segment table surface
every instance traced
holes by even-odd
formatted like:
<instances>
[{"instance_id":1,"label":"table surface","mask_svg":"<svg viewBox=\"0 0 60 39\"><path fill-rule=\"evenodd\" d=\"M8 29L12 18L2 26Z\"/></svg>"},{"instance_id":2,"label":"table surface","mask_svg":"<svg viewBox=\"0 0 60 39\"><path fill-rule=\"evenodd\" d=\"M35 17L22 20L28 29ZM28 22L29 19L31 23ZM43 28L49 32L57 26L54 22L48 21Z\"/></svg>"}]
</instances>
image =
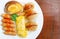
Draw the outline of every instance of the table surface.
<instances>
[{"instance_id":1,"label":"table surface","mask_svg":"<svg viewBox=\"0 0 60 39\"><path fill-rule=\"evenodd\" d=\"M37 38L38 39L60 39L60 0L36 0L39 4L43 12L44 18L44 23L43 28L40 34Z\"/></svg>"}]
</instances>

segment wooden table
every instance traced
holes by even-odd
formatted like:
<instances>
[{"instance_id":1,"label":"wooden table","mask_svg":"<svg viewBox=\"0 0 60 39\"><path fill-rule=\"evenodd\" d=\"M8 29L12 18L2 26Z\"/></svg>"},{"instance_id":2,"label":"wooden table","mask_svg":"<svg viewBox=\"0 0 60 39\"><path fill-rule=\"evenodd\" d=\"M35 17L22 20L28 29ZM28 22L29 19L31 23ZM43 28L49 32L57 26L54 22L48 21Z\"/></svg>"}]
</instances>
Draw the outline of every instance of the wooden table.
<instances>
[{"instance_id":1,"label":"wooden table","mask_svg":"<svg viewBox=\"0 0 60 39\"><path fill-rule=\"evenodd\" d=\"M40 5L43 12L44 18L44 23L43 28L40 34L37 38L38 39L60 39L60 0L36 0L39 4Z\"/></svg>"}]
</instances>

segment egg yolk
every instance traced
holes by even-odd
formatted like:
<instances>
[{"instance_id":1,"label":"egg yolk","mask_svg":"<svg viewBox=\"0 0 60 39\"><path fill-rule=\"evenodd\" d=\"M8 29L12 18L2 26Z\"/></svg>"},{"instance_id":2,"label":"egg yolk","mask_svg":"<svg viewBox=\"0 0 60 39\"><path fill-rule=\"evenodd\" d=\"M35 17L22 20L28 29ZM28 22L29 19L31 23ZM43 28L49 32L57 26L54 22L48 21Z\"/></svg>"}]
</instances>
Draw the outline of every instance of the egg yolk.
<instances>
[{"instance_id":1,"label":"egg yolk","mask_svg":"<svg viewBox=\"0 0 60 39\"><path fill-rule=\"evenodd\" d=\"M13 4L8 7L8 11L12 14L17 12L22 11L22 6L19 4Z\"/></svg>"}]
</instances>

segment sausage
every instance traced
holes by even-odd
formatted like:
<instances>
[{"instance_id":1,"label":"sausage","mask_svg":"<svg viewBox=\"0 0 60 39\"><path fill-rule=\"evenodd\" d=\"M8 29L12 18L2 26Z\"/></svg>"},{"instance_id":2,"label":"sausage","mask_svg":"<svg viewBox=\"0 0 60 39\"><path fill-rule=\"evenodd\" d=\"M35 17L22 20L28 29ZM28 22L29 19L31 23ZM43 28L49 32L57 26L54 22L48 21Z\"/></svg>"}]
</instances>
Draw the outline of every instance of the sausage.
<instances>
[{"instance_id":1,"label":"sausage","mask_svg":"<svg viewBox=\"0 0 60 39\"><path fill-rule=\"evenodd\" d=\"M29 28L26 28L30 31L35 31L37 28L37 26L33 26Z\"/></svg>"},{"instance_id":2,"label":"sausage","mask_svg":"<svg viewBox=\"0 0 60 39\"><path fill-rule=\"evenodd\" d=\"M7 19L11 19L11 16L8 14L3 14L2 17Z\"/></svg>"},{"instance_id":3,"label":"sausage","mask_svg":"<svg viewBox=\"0 0 60 39\"><path fill-rule=\"evenodd\" d=\"M9 31L11 32L15 31L15 28L13 28L3 27L4 32L5 31Z\"/></svg>"},{"instance_id":4,"label":"sausage","mask_svg":"<svg viewBox=\"0 0 60 39\"><path fill-rule=\"evenodd\" d=\"M13 24L14 22L14 21L7 19L2 19L3 24L4 23L8 23Z\"/></svg>"},{"instance_id":5,"label":"sausage","mask_svg":"<svg viewBox=\"0 0 60 39\"><path fill-rule=\"evenodd\" d=\"M26 10L33 9L34 7L34 5L30 3L26 4L25 3L24 10Z\"/></svg>"},{"instance_id":6,"label":"sausage","mask_svg":"<svg viewBox=\"0 0 60 39\"><path fill-rule=\"evenodd\" d=\"M26 28L30 31L35 31L37 27L37 24L34 22L30 22L26 23Z\"/></svg>"},{"instance_id":7,"label":"sausage","mask_svg":"<svg viewBox=\"0 0 60 39\"><path fill-rule=\"evenodd\" d=\"M4 34L9 35L15 36L16 34L16 32L9 32L5 31Z\"/></svg>"},{"instance_id":8,"label":"sausage","mask_svg":"<svg viewBox=\"0 0 60 39\"><path fill-rule=\"evenodd\" d=\"M25 11L25 14L24 14L27 19L34 19L37 14L36 12L32 10Z\"/></svg>"},{"instance_id":9,"label":"sausage","mask_svg":"<svg viewBox=\"0 0 60 39\"><path fill-rule=\"evenodd\" d=\"M11 27L15 27L15 24L3 23L2 26L5 27L10 26Z\"/></svg>"}]
</instances>

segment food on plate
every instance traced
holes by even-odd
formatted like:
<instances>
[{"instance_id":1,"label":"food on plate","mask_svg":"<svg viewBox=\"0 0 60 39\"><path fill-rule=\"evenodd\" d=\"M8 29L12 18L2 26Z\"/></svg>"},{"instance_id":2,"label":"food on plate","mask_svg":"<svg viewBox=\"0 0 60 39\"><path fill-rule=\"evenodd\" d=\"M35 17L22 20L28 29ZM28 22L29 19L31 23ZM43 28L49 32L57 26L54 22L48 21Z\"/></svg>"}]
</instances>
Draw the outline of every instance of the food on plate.
<instances>
[{"instance_id":1,"label":"food on plate","mask_svg":"<svg viewBox=\"0 0 60 39\"><path fill-rule=\"evenodd\" d=\"M1 25L5 27L6 26L14 27L16 25L13 23L14 24L4 23Z\"/></svg>"},{"instance_id":2,"label":"food on plate","mask_svg":"<svg viewBox=\"0 0 60 39\"><path fill-rule=\"evenodd\" d=\"M34 13L32 14L28 17L26 18L29 20L33 20L38 16L36 15L38 14Z\"/></svg>"},{"instance_id":3,"label":"food on plate","mask_svg":"<svg viewBox=\"0 0 60 39\"><path fill-rule=\"evenodd\" d=\"M3 17L2 21L3 31L4 29L4 34L15 35L17 35L13 33L15 32L16 34L15 25L14 21L11 20L11 15L7 14L3 14L2 17ZM11 33L10 34L10 32L11 32Z\"/></svg>"},{"instance_id":4,"label":"food on plate","mask_svg":"<svg viewBox=\"0 0 60 39\"><path fill-rule=\"evenodd\" d=\"M25 12L26 10L30 10L34 8L34 5L32 3L28 3L26 4L25 4L24 8Z\"/></svg>"},{"instance_id":5,"label":"food on plate","mask_svg":"<svg viewBox=\"0 0 60 39\"><path fill-rule=\"evenodd\" d=\"M9 35L15 36L16 34L16 32L10 32L6 31L5 33L4 31L4 34Z\"/></svg>"},{"instance_id":6,"label":"food on plate","mask_svg":"<svg viewBox=\"0 0 60 39\"><path fill-rule=\"evenodd\" d=\"M21 12L17 13L18 16L22 15L23 17L25 14L25 12Z\"/></svg>"},{"instance_id":7,"label":"food on plate","mask_svg":"<svg viewBox=\"0 0 60 39\"><path fill-rule=\"evenodd\" d=\"M25 17L24 16L20 16L16 18L16 25L17 33L19 36L26 37L27 35L27 31L25 25Z\"/></svg>"},{"instance_id":8,"label":"food on plate","mask_svg":"<svg viewBox=\"0 0 60 39\"><path fill-rule=\"evenodd\" d=\"M9 14L3 14L2 17L7 19L11 19Z\"/></svg>"},{"instance_id":9,"label":"food on plate","mask_svg":"<svg viewBox=\"0 0 60 39\"><path fill-rule=\"evenodd\" d=\"M34 22L30 22L32 21L28 22L27 21L26 26L27 30L31 31L35 31L37 28L37 24Z\"/></svg>"},{"instance_id":10,"label":"food on plate","mask_svg":"<svg viewBox=\"0 0 60 39\"><path fill-rule=\"evenodd\" d=\"M27 3L26 5L25 3L24 10L25 14L24 14L27 19L30 20L34 19L35 18L37 14L34 10L34 5L31 3Z\"/></svg>"},{"instance_id":11,"label":"food on plate","mask_svg":"<svg viewBox=\"0 0 60 39\"><path fill-rule=\"evenodd\" d=\"M18 17L18 15L16 14L12 14L11 17L12 20L15 21L16 21L16 17Z\"/></svg>"},{"instance_id":12,"label":"food on plate","mask_svg":"<svg viewBox=\"0 0 60 39\"><path fill-rule=\"evenodd\" d=\"M7 23L13 24L15 22L9 19L2 19L2 22Z\"/></svg>"},{"instance_id":13,"label":"food on plate","mask_svg":"<svg viewBox=\"0 0 60 39\"><path fill-rule=\"evenodd\" d=\"M5 12L10 13L8 14L13 14L18 12L22 12L23 11L23 7L19 2L15 1L9 1L5 6Z\"/></svg>"},{"instance_id":14,"label":"food on plate","mask_svg":"<svg viewBox=\"0 0 60 39\"><path fill-rule=\"evenodd\" d=\"M6 30L10 29L8 30L12 32L15 31L14 27L6 26L2 28L4 29L2 30L8 31Z\"/></svg>"},{"instance_id":15,"label":"food on plate","mask_svg":"<svg viewBox=\"0 0 60 39\"><path fill-rule=\"evenodd\" d=\"M21 6L23 5L16 1L9 1L5 6L5 11L6 13L2 15L3 19L2 20L2 28L3 26L2 30L4 30L4 34L9 35L14 35L12 36L18 35L20 38L20 36L23 37L27 37L28 35L28 31L35 31L37 29L37 25L36 22L33 22L32 19L36 18L37 13L34 11L34 5L32 3L28 3L23 6Z\"/></svg>"},{"instance_id":16,"label":"food on plate","mask_svg":"<svg viewBox=\"0 0 60 39\"><path fill-rule=\"evenodd\" d=\"M29 10L25 12L25 17L30 20L34 19L36 17L37 13L36 12L32 10Z\"/></svg>"}]
</instances>

